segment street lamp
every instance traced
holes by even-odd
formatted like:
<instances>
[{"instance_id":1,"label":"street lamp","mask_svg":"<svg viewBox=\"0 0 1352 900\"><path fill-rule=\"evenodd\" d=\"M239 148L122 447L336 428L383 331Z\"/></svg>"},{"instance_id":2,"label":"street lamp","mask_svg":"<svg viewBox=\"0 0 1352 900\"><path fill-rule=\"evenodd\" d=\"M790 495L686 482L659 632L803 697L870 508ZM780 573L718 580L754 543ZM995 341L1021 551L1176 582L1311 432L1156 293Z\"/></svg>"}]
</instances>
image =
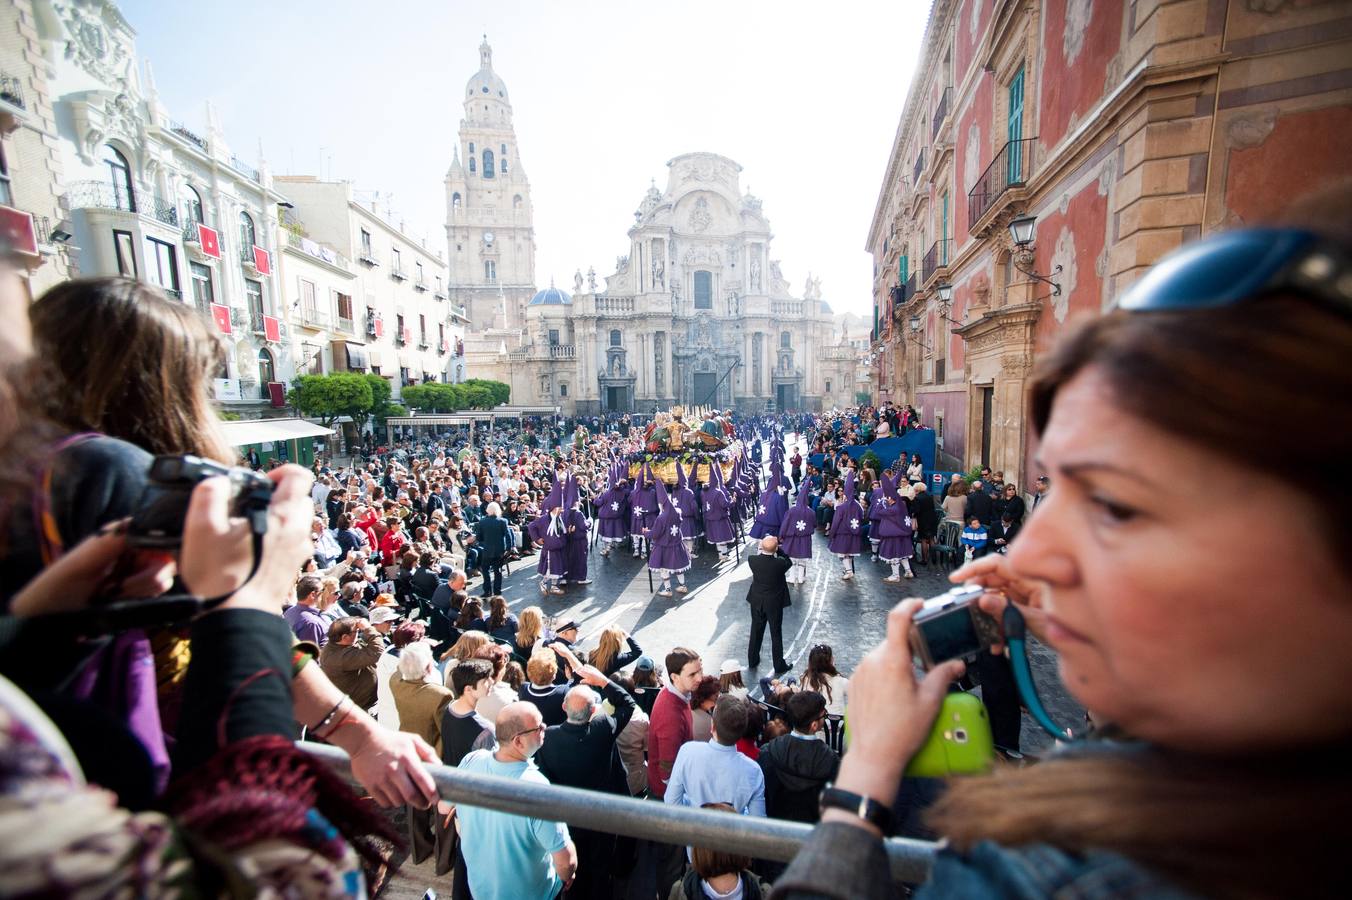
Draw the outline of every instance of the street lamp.
<instances>
[{"instance_id":1,"label":"street lamp","mask_svg":"<svg viewBox=\"0 0 1352 900\"><path fill-rule=\"evenodd\" d=\"M1026 276L1052 286L1052 296L1059 296L1062 292L1061 286L1050 277L1036 273L1033 268L1035 257L1032 245L1035 236L1036 218L1030 215L1021 215L1008 222L1008 228L1014 247L1012 261L1016 269ZM1062 273L1062 266L1057 264L1050 274L1054 276Z\"/></svg>"},{"instance_id":2,"label":"street lamp","mask_svg":"<svg viewBox=\"0 0 1352 900\"><path fill-rule=\"evenodd\" d=\"M914 343L927 352L933 353L933 349L925 341L921 333L922 324L919 315L912 315L909 321L911 334L910 336Z\"/></svg>"},{"instance_id":3,"label":"street lamp","mask_svg":"<svg viewBox=\"0 0 1352 900\"><path fill-rule=\"evenodd\" d=\"M942 283L936 286L936 294L938 302L938 311L940 318L960 327L963 323L953 319L948 314L951 308L953 291L952 285L948 283Z\"/></svg>"}]
</instances>

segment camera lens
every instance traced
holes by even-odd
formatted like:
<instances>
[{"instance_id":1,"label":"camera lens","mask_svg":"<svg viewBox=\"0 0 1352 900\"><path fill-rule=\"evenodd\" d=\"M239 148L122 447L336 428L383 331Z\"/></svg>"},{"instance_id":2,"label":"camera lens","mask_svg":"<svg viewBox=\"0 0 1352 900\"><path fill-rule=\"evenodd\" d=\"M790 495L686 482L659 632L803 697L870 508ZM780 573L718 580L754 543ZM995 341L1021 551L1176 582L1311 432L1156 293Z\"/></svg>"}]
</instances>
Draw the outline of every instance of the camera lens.
<instances>
[{"instance_id":1,"label":"camera lens","mask_svg":"<svg viewBox=\"0 0 1352 900\"><path fill-rule=\"evenodd\" d=\"M953 738L956 743L965 744L968 740L968 734L966 730L960 728L953 731Z\"/></svg>"}]
</instances>

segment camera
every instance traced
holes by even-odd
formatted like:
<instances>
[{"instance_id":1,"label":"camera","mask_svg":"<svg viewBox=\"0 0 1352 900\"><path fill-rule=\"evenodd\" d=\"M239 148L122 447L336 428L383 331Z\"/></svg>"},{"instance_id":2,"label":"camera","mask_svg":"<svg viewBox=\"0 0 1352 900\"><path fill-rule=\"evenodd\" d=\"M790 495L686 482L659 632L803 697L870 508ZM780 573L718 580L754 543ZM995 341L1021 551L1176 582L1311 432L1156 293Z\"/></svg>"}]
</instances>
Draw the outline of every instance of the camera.
<instances>
[{"instance_id":1,"label":"camera","mask_svg":"<svg viewBox=\"0 0 1352 900\"><path fill-rule=\"evenodd\" d=\"M230 515L236 518L249 518L255 531L261 534L266 528L266 514L274 488L270 480L246 468L226 466L191 455L160 455L151 462L149 479L128 526L127 541L130 546L143 548L174 549L180 546L191 492L198 483L207 478L221 476L229 478L231 485Z\"/></svg>"},{"instance_id":2,"label":"camera","mask_svg":"<svg viewBox=\"0 0 1352 900\"><path fill-rule=\"evenodd\" d=\"M979 609L976 601L987 591L981 586L959 586L939 596L927 599L914 617L909 639L913 653L926 671L950 659L959 659L970 662L1002 639L999 622Z\"/></svg>"},{"instance_id":3,"label":"camera","mask_svg":"<svg viewBox=\"0 0 1352 900\"><path fill-rule=\"evenodd\" d=\"M936 778L983 773L991 769L995 756L995 748L988 714L982 701L971 693L949 693L945 698L927 741L909 762L905 770L907 776Z\"/></svg>"}]
</instances>

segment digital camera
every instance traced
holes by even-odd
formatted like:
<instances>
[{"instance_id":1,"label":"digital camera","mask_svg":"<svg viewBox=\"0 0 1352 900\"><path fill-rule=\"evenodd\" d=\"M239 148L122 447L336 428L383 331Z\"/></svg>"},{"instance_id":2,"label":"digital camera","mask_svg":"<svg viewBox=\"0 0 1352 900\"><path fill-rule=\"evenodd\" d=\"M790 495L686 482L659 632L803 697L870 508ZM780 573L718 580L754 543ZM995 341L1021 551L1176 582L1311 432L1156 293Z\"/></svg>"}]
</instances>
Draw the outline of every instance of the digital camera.
<instances>
[{"instance_id":1,"label":"digital camera","mask_svg":"<svg viewBox=\"0 0 1352 900\"><path fill-rule=\"evenodd\" d=\"M979 586L960 586L938 596L926 600L915 616L909 638L913 654L926 671L950 659L960 659L969 663L1002 639L999 623L992 617L982 612L976 602L986 590Z\"/></svg>"},{"instance_id":2,"label":"digital camera","mask_svg":"<svg viewBox=\"0 0 1352 900\"><path fill-rule=\"evenodd\" d=\"M246 468L226 466L191 455L160 455L152 461L149 471L149 480L128 526L127 541L130 546L160 549L174 549L180 546L191 493L197 484L207 478L221 476L229 478L232 490L230 513L232 517L254 518L267 513L274 487L270 480Z\"/></svg>"}]
</instances>

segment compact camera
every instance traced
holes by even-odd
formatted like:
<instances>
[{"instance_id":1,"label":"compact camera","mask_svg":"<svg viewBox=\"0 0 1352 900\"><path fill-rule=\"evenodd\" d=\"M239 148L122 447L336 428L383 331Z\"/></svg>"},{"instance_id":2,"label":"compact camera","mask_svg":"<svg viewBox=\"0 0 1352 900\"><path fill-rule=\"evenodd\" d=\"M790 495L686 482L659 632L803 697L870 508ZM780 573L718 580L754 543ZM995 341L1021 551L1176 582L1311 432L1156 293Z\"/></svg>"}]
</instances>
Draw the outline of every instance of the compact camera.
<instances>
[{"instance_id":1,"label":"compact camera","mask_svg":"<svg viewBox=\"0 0 1352 900\"><path fill-rule=\"evenodd\" d=\"M956 775L978 774L991 770L995 756L995 749L989 717L982 701L971 693L949 693L945 698L927 741L909 762L905 771L906 776L940 778Z\"/></svg>"},{"instance_id":2,"label":"compact camera","mask_svg":"<svg viewBox=\"0 0 1352 900\"><path fill-rule=\"evenodd\" d=\"M246 468L226 466L191 455L160 455L151 462L148 482L128 526L127 541L129 546L160 549L175 549L180 546L191 492L198 483L207 478L221 476L229 478L232 487L231 516L251 519L259 533L265 530L266 514L275 487L270 480Z\"/></svg>"},{"instance_id":3,"label":"compact camera","mask_svg":"<svg viewBox=\"0 0 1352 900\"><path fill-rule=\"evenodd\" d=\"M976 601L987 591L981 586L959 586L939 596L928 599L914 617L909 639L913 653L925 670L951 659L961 659L969 663L1002 639L999 622L979 609Z\"/></svg>"}]
</instances>

